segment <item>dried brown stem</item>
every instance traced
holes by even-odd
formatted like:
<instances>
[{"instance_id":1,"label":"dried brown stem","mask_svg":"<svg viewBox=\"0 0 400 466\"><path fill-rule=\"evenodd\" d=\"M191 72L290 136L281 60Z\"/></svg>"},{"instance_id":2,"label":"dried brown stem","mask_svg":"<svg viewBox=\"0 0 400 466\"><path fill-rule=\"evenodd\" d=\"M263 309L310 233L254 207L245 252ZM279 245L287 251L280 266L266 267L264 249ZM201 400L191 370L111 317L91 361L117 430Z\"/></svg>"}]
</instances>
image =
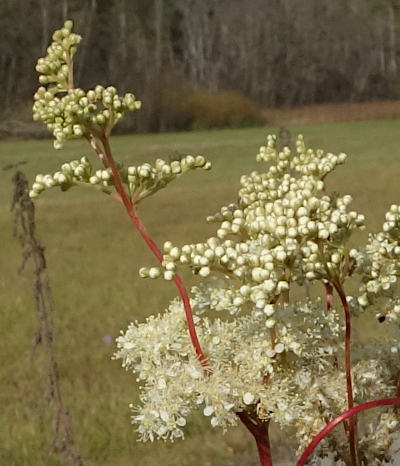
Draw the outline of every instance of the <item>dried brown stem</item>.
<instances>
[{"instance_id":1,"label":"dried brown stem","mask_svg":"<svg viewBox=\"0 0 400 466\"><path fill-rule=\"evenodd\" d=\"M39 321L38 328L33 342L32 353L41 342L47 358L47 368L48 385L46 389L48 402L53 411L53 450L58 454L60 466L79 466L83 464L79 453L74 445L72 434L72 421L67 409L63 402L59 378L57 362L55 356L53 326L51 316L53 309L53 301L47 271L43 245L37 239L35 231L35 215L34 206L28 194L28 184L22 172L18 171L13 178L15 189L11 208L14 213L14 233L23 248L23 257L19 272L21 272L28 260L32 260L34 264L33 291Z\"/></svg>"}]
</instances>

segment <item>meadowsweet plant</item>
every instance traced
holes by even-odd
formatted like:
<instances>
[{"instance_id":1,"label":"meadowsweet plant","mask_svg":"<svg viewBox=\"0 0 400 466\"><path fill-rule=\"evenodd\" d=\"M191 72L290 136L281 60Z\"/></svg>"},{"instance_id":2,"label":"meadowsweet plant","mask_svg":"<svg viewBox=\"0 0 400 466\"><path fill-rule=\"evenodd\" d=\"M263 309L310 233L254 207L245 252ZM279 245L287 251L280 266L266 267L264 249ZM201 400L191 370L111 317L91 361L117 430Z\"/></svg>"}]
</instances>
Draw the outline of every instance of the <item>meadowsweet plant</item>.
<instances>
[{"instance_id":1,"label":"meadowsweet plant","mask_svg":"<svg viewBox=\"0 0 400 466\"><path fill-rule=\"evenodd\" d=\"M225 430L241 421L255 438L261 466L272 465L268 430L271 422L292 436L300 458L296 464L315 464L328 454L350 466L388 464L393 457L393 442L399 434L399 333L400 299L398 281L400 274L400 205L389 206L381 231L370 235L365 246L351 247L353 234L365 227L365 217L351 208L352 196L326 192L325 178L347 159L343 153L337 155L307 148L302 137L298 136L294 151L288 147L278 150L276 136L269 136L256 157L262 168L242 177L237 200L206 219L216 225L215 235L201 242L176 245L166 240L161 251L148 234L137 213L138 203L187 171L200 168L208 170L211 164L201 156L187 156L172 162L161 160L136 166L124 166L114 160L109 140L111 129L125 112L140 109L140 104L132 94L120 96L115 88L98 86L88 91L75 87L73 77L73 56L81 38L72 32L72 24L69 20L54 36L45 58L39 59L37 67L42 85L35 94L34 118L43 121L54 134L56 150L70 137L85 137L97 155L100 167L96 169L86 157L65 163L53 174L38 174L29 194L35 198L46 189L58 186L64 191L75 186L85 186L97 189L121 201L133 224L159 262L159 266L141 267L139 273L142 278L171 280L179 293L163 312L140 323L135 321L117 339L116 359L121 359L123 367L134 372L141 388L140 405L131 405L132 417L141 441L183 439L189 414L198 410L209 420L211 427ZM384 327L385 338L351 348L351 329L354 318L374 321ZM199 279L189 295L179 275L179 270L188 267ZM314 295L319 290L321 297L312 299L303 291L311 287Z\"/></svg>"}]
</instances>

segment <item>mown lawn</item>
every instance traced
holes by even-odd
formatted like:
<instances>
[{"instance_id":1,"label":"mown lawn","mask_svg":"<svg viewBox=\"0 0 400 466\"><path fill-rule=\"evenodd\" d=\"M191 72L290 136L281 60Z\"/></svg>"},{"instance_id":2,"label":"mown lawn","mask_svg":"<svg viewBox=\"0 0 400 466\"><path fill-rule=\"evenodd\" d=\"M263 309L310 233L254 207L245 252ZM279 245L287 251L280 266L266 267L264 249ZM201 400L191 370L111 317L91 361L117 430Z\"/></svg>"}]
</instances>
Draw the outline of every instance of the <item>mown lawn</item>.
<instances>
[{"instance_id":1,"label":"mown lawn","mask_svg":"<svg viewBox=\"0 0 400 466\"><path fill-rule=\"evenodd\" d=\"M37 227L40 238L45 246L55 305L56 348L64 397L74 420L75 438L86 465L201 466L256 465L256 453L250 437L241 426L224 436L217 431L211 431L201 418L194 416L187 430L187 440L172 445L160 443L145 445L136 442L134 428L130 425L128 403L137 400L135 377L120 368L120 362L111 360L115 345L104 344L103 337L109 334L114 338L133 319L142 319L149 314L161 312L175 291L170 282L139 280L137 271L140 266L154 264L154 260L141 244L119 204L105 196L80 189L74 189L66 193L54 190L43 195L37 203ZM31 360L30 350L37 319L31 294L31 275L29 267L18 277L17 270L21 257L20 246L12 236L12 217L8 209L12 195L11 177L14 169L4 169L13 163L26 162L21 168L31 180L37 172L56 171L63 161L90 154L90 148L82 141L72 141L61 151L54 151L50 140L0 142L0 295L1 299L0 330L0 405L2 409L0 428L0 464L22 466L57 465L57 460L48 452L51 439L50 417L44 413L43 372L40 348ZM213 226L204 224L206 215L216 212L221 205L235 200L240 174L262 167L255 162L255 156L267 133L274 132L277 128L253 128L249 129L150 135L120 136L112 139L115 158L134 163L182 153L203 154L213 163L213 171L190 173L142 204L140 210L144 223L159 244L167 238L178 244L200 240L213 232ZM400 203L399 175L400 171L400 121L390 121L324 124L290 128L293 134L303 133L308 146L347 152L350 156L346 165L340 168L328 183L328 188L353 195L355 208L367 214L372 230L382 223L384 211L394 202Z\"/></svg>"}]
</instances>

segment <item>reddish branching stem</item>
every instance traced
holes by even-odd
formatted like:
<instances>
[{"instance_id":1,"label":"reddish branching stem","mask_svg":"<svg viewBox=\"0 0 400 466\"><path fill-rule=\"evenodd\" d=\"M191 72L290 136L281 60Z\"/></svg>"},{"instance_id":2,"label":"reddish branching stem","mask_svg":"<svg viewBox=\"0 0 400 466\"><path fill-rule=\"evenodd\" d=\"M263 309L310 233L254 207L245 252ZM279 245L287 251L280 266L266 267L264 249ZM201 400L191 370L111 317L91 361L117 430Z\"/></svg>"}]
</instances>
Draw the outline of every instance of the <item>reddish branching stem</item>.
<instances>
[{"instance_id":1,"label":"reddish branching stem","mask_svg":"<svg viewBox=\"0 0 400 466\"><path fill-rule=\"evenodd\" d=\"M237 415L241 421L253 436L256 442L257 447L261 466L272 466L272 461L271 457L269 435L268 431L269 427L269 421L264 421L250 415L248 412L243 411L241 412L237 412Z\"/></svg>"},{"instance_id":2,"label":"reddish branching stem","mask_svg":"<svg viewBox=\"0 0 400 466\"><path fill-rule=\"evenodd\" d=\"M111 169L116 190L120 197L128 215L136 229L146 243L151 251L160 263L163 261L163 255L159 248L151 237L147 232L136 212L135 206L126 192L118 170L115 163L107 137L101 137L101 142L104 148L104 152L102 152L98 144L93 142L92 144L104 165L111 168ZM192 344L199 359L206 373L209 374L212 372L207 359L201 347L195 327L192 311L188 294L186 289L180 277L176 274L173 280L182 300L185 312L188 329ZM91 139L95 140L94 135L90 135Z\"/></svg>"},{"instance_id":3,"label":"reddish branching stem","mask_svg":"<svg viewBox=\"0 0 400 466\"><path fill-rule=\"evenodd\" d=\"M349 305L343 288L341 284L338 281L335 285L336 290L340 298L345 314L345 363L346 381L348 405L348 409L351 410L354 405L351 369L351 318ZM350 452L351 466L357 466L356 441L356 417L350 416L348 424L348 433Z\"/></svg>"},{"instance_id":4,"label":"reddish branching stem","mask_svg":"<svg viewBox=\"0 0 400 466\"><path fill-rule=\"evenodd\" d=\"M376 407L383 406L400 406L400 398L388 398L371 401L362 404L352 408L341 414L331 421L314 437L312 441L307 447L296 464L296 466L301 466L305 465L311 455L321 441L339 424L353 417L360 412Z\"/></svg>"}]
</instances>

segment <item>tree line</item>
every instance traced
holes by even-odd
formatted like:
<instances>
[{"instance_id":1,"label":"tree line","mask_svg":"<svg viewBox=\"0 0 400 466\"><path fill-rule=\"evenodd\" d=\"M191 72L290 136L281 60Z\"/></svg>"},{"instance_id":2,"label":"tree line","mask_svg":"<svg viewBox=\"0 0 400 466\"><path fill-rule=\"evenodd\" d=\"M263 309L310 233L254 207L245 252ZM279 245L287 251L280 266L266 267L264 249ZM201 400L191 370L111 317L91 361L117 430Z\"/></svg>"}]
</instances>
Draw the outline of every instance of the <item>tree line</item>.
<instances>
[{"instance_id":1,"label":"tree line","mask_svg":"<svg viewBox=\"0 0 400 466\"><path fill-rule=\"evenodd\" d=\"M141 131L177 129L185 125L185 98L197 89L215 95L225 90L234 91L262 106L278 107L327 102L360 101L397 98L399 93L400 0L233 0L58 0L0 0L0 119L26 113L38 81L34 68L37 58L44 55L52 33L65 19L74 19L75 28L84 38L76 57L76 81L82 87L90 87L98 83L115 85L122 91L132 90L144 104L140 117L126 123Z\"/></svg>"}]
</instances>

